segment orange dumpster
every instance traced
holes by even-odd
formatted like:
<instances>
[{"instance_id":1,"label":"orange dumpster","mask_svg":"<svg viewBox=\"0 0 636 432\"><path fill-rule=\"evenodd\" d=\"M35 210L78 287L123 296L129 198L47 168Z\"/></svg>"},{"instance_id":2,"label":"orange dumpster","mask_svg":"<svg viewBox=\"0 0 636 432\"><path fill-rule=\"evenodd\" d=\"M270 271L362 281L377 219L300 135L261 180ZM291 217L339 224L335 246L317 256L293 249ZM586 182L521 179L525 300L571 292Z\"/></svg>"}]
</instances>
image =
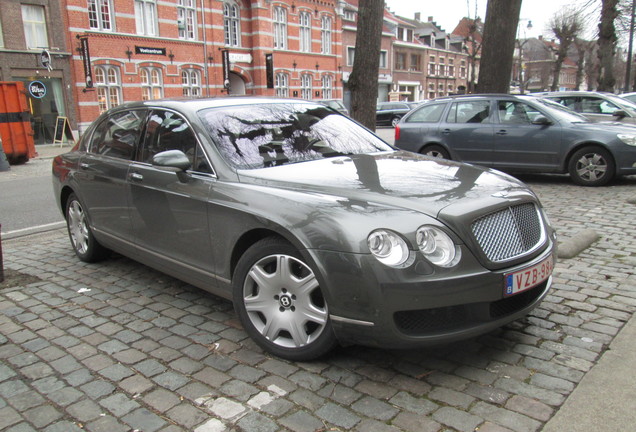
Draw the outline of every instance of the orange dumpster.
<instances>
[{"instance_id":1,"label":"orange dumpster","mask_svg":"<svg viewBox=\"0 0 636 432\"><path fill-rule=\"evenodd\" d=\"M17 164L26 162L37 155L35 147L31 125L31 117L27 102L27 98L23 82L0 82L0 138L4 152L10 164Z\"/></svg>"}]
</instances>

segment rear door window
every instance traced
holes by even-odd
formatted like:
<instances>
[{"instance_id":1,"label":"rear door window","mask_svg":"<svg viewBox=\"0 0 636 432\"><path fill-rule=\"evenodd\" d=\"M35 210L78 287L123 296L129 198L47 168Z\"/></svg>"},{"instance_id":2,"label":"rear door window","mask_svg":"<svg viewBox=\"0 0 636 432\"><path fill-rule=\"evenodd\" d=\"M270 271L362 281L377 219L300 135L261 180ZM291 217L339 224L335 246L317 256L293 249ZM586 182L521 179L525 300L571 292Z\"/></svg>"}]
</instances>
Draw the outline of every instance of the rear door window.
<instances>
[{"instance_id":1,"label":"rear door window","mask_svg":"<svg viewBox=\"0 0 636 432\"><path fill-rule=\"evenodd\" d=\"M490 101L462 101L453 103L447 117L447 123L486 123L490 115Z\"/></svg>"}]
</instances>

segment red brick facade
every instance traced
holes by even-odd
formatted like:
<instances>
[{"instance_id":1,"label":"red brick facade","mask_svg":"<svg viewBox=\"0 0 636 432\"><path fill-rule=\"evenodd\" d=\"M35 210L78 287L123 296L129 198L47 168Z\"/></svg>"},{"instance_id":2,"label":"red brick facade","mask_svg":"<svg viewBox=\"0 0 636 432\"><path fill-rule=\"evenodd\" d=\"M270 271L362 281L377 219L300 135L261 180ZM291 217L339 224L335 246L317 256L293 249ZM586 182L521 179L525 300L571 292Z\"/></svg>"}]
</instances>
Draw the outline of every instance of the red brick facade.
<instances>
[{"instance_id":1,"label":"red brick facade","mask_svg":"<svg viewBox=\"0 0 636 432\"><path fill-rule=\"evenodd\" d=\"M342 61L341 20L335 0L278 1L274 0L176 0L166 1L144 0L65 0L69 45L74 52L72 67L76 102L79 106L77 123L80 132L106 108L128 101L165 97L226 95L222 50L229 50L229 94L274 95L312 99L342 99ZM87 88L79 36L86 37L89 45L93 88ZM273 87L268 89L265 56L273 53Z\"/></svg>"}]
</instances>

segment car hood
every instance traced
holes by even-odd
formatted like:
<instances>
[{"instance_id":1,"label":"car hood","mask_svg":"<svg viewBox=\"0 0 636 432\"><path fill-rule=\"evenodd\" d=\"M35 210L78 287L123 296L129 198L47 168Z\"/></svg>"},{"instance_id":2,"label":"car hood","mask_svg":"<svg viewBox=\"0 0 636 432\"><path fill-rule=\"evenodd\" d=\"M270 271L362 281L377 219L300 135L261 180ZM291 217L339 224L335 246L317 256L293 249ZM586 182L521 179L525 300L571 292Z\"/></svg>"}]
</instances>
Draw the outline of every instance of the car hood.
<instances>
[{"instance_id":1,"label":"car hood","mask_svg":"<svg viewBox=\"0 0 636 432\"><path fill-rule=\"evenodd\" d=\"M618 134L618 133L635 134L636 132L636 125L632 123L612 121L603 121L599 122L595 122L575 123L572 124L578 129L588 131L611 133Z\"/></svg>"},{"instance_id":2,"label":"car hood","mask_svg":"<svg viewBox=\"0 0 636 432\"><path fill-rule=\"evenodd\" d=\"M447 214L471 213L492 205L501 205L502 201L535 199L531 191L519 181L505 174L485 168L398 151L386 153L353 155L253 170L242 170L238 172L241 182L264 186L347 198L372 204L414 210L437 218L442 210L452 204L453 210Z\"/></svg>"}]
</instances>

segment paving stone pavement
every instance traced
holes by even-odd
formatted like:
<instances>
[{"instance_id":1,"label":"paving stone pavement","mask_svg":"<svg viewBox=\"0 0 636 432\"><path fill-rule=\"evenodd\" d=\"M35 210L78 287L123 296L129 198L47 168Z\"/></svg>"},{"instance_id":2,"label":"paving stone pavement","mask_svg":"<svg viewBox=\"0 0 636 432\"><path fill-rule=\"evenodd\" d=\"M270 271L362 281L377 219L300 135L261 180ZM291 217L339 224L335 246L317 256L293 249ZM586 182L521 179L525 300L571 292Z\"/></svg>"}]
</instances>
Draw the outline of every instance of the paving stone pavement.
<instances>
[{"instance_id":1,"label":"paving stone pavement","mask_svg":"<svg viewBox=\"0 0 636 432\"><path fill-rule=\"evenodd\" d=\"M561 237L569 237L588 227L598 231L601 239L576 258L557 262L552 294L530 316L484 336L451 345L408 351L394 351L357 347L341 348L320 362L292 363L267 355L248 339L228 302L118 255L99 264L83 264L74 256L64 229L2 242L5 270L17 271L40 279L20 286L0 289L0 430L12 431L182 431L211 432L234 431L393 431L538 432L558 410L636 310L635 235L633 220L636 178L621 179L610 187L586 188L575 186L564 176L522 176L539 195Z\"/></svg>"}]
</instances>

